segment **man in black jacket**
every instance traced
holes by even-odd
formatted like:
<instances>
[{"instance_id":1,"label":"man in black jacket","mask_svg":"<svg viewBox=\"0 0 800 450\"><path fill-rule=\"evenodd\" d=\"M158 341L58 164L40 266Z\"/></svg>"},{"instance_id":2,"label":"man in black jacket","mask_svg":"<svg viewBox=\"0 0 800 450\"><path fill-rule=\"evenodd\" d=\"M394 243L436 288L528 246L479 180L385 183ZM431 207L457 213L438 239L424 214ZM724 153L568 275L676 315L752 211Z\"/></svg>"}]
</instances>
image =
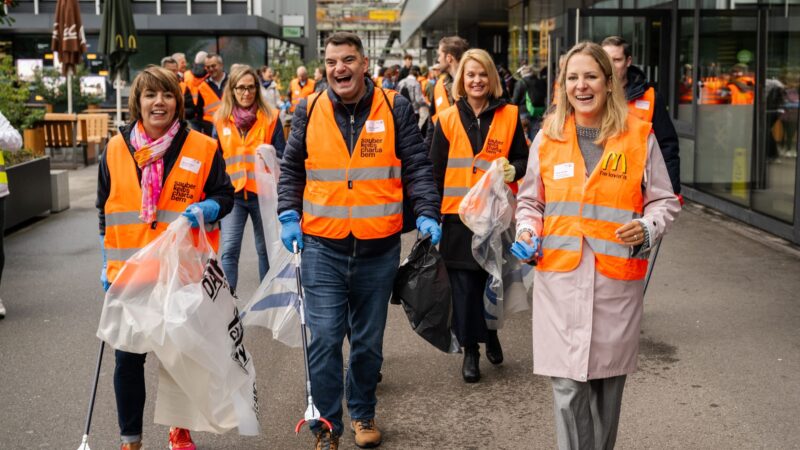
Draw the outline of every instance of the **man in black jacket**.
<instances>
[{"instance_id":1,"label":"man in black jacket","mask_svg":"<svg viewBox=\"0 0 800 450\"><path fill-rule=\"evenodd\" d=\"M641 118L644 114L652 124L652 128L664 158L675 194L679 196L681 187L680 180L680 164L678 136L665 105L665 101L646 80L643 72L637 67L632 65L632 58L629 44L623 38L616 36L610 36L603 40L601 45L609 56L626 94L626 99L629 103L629 110Z\"/></svg>"},{"instance_id":2,"label":"man in black jacket","mask_svg":"<svg viewBox=\"0 0 800 450\"><path fill-rule=\"evenodd\" d=\"M383 437L375 424L376 387L382 362L382 346L389 299L399 261L402 222L403 184L413 205L418 230L437 243L442 234L439 222L440 198L434 183L431 164L409 102L394 92L378 88L367 78L368 62L360 39L354 33L336 32L326 40L324 61L329 85L328 91L301 100L294 113L291 132L283 158L278 189L278 213L282 225L281 238L287 249L303 248L301 265L308 323L313 339L309 347L311 390L321 415L333 424L332 431L319 422L310 425L317 438L317 448L336 449L343 430L341 402L344 390L342 375L342 346L347 327L351 330L349 365L347 372L347 403L358 447L376 447Z\"/></svg>"}]
</instances>

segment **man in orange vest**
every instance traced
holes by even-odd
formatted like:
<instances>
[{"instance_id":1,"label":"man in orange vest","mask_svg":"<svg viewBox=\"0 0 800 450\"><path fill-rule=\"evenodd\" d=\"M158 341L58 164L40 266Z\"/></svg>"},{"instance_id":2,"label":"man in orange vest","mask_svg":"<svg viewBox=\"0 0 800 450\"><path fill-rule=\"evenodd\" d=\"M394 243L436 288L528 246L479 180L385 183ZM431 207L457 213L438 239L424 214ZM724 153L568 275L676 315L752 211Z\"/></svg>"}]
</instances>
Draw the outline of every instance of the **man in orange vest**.
<instances>
[{"instance_id":1,"label":"man in orange vest","mask_svg":"<svg viewBox=\"0 0 800 450\"><path fill-rule=\"evenodd\" d=\"M181 88L184 96L185 114L185 119L190 128L208 135L211 132L205 132L203 128L204 124L201 113L202 107L199 111L196 105L198 101L200 85L205 82L208 75L205 69L205 62L207 55L206 51L201 51L196 54L191 70L186 70L183 75L183 82Z\"/></svg>"},{"instance_id":2,"label":"man in orange vest","mask_svg":"<svg viewBox=\"0 0 800 450\"><path fill-rule=\"evenodd\" d=\"M629 103L629 112L644 120L652 123L652 128L664 158L675 194L680 195L681 186L680 181L680 164L678 136L665 105L665 101L646 80L645 74L637 67L632 65L632 58L630 46L623 38L616 36L611 36L604 39L601 44L611 60L617 76L625 90L626 99Z\"/></svg>"},{"instance_id":3,"label":"man in orange vest","mask_svg":"<svg viewBox=\"0 0 800 450\"><path fill-rule=\"evenodd\" d=\"M222 94L228 78L224 68L224 64L221 56L217 54L208 54L205 61L205 69L208 75L204 82L198 85L198 93L194 110L194 119L200 122L203 133L209 136L215 137L216 130L213 126L213 117L215 112L221 105Z\"/></svg>"},{"instance_id":4,"label":"man in orange vest","mask_svg":"<svg viewBox=\"0 0 800 450\"><path fill-rule=\"evenodd\" d=\"M403 226L403 186L407 188L420 234L430 234L434 245L442 237L439 222L440 198L433 179L431 163L408 100L394 92L377 87L366 77L369 65L359 36L349 32L336 32L326 39L324 59L329 89L299 101L293 117L290 137L284 152L278 189L278 213L282 224L281 239L287 249L304 249L301 266L307 318L313 339L309 347L311 389L320 414L333 424L331 431L320 422L310 424L317 438L317 449L337 449L342 432L343 363L342 348L346 328L350 329L350 351L346 382L348 395L346 399L356 444L363 449L378 446L383 438L375 423L376 388L382 362L382 344L389 299L400 256L400 233Z\"/></svg>"},{"instance_id":5,"label":"man in orange vest","mask_svg":"<svg viewBox=\"0 0 800 450\"><path fill-rule=\"evenodd\" d=\"M291 80L290 85L289 96L291 104L290 111L293 114L297 105L302 99L306 98L315 91L315 81L309 79L306 67L304 66L299 66L296 72L297 77Z\"/></svg>"},{"instance_id":6,"label":"man in orange vest","mask_svg":"<svg viewBox=\"0 0 800 450\"><path fill-rule=\"evenodd\" d=\"M434 123L437 123L437 114L454 104L453 98L451 92L452 84L456 74L461 57L469 48L468 42L464 39L458 36L449 36L441 39L437 50L438 64L438 68L442 73L434 87L434 96L431 113L432 118Z\"/></svg>"},{"instance_id":7,"label":"man in orange vest","mask_svg":"<svg viewBox=\"0 0 800 450\"><path fill-rule=\"evenodd\" d=\"M748 70L746 65L740 63L734 65L731 70L731 79L726 87L730 93L730 104L741 105L752 105L754 101L755 83L753 78L744 74Z\"/></svg>"}]
</instances>

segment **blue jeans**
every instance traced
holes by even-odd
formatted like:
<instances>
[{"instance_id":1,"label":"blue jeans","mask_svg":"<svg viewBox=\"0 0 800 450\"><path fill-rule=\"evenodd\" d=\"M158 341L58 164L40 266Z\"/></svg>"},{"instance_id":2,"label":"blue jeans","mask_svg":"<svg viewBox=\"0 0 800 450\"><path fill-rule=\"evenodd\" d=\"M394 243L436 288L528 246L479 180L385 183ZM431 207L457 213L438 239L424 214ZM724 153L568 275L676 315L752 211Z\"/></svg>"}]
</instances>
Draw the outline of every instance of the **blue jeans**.
<instances>
[{"instance_id":1,"label":"blue jeans","mask_svg":"<svg viewBox=\"0 0 800 450\"><path fill-rule=\"evenodd\" d=\"M259 279L262 280L268 271L269 267L268 257L257 195L248 191L246 199L237 194L235 199L233 208L229 214L222 219L221 226L221 244L222 252L220 257L222 266L228 281L232 289L236 289L238 278L238 267L243 234L248 215L251 217L254 230L255 241L259 262Z\"/></svg>"},{"instance_id":2,"label":"blue jeans","mask_svg":"<svg viewBox=\"0 0 800 450\"><path fill-rule=\"evenodd\" d=\"M312 236L305 236L301 267L306 303L306 316L312 339L308 349L313 399L322 416L333 423L335 433L341 435L343 431L342 415L343 379L343 359L342 346L348 324L351 330L349 363L346 382L348 395L347 404L351 419L372 419L375 415L377 381L383 360L382 347L389 299L400 260L400 247L399 243L384 254L373 257L354 257L329 249ZM312 433L319 431L320 423L311 424Z\"/></svg>"},{"instance_id":3,"label":"blue jeans","mask_svg":"<svg viewBox=\"0 0 800 450\"><path fill-rule=\"evenodd\" d=\"M116 363L113 377L118 416L118 420L122 442L127 443L141 441L143 422L143 415L145 403L145 379L144 366L146 355L115 350Z\"/></svg>"}]
</instances>

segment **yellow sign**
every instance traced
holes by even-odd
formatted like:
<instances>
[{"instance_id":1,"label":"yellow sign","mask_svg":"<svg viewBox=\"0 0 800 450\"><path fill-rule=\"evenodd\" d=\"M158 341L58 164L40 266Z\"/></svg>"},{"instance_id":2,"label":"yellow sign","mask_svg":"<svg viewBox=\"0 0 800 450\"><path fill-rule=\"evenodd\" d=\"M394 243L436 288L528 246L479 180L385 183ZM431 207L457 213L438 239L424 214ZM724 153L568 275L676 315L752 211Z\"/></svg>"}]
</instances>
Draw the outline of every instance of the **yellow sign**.
<instances>
[{"instance_id":1,"label":"yellow sign","mask_svg":"<svg viewBox=\"0 0 800 450\"><path fill-rule=\"evenodd\" d=\"M373 21L396 22L399 18L399 10L381 9L369 10L369 19Z\"/></svg>"},{"instance_id":2,"label":"yellow sign","mask_svg":"<svg viewBox=\"0 0 800 450\"><path fill-rule=\"evenodd\" d=\"M732 174L731 195L747 201L747 152L746 148L739 147L734 149L732 169Z\"/></svg>"},{"instance_id":3,"label":"yellow sign","mask_svg":"<svg viewBox=\"0 0 800 450\"><path fill-rule=\"evenodd\" d=\"M97 58L97 54L92 53L88 53L86 56L88 60L96 60Z\"/></svg>"}]
</instances>

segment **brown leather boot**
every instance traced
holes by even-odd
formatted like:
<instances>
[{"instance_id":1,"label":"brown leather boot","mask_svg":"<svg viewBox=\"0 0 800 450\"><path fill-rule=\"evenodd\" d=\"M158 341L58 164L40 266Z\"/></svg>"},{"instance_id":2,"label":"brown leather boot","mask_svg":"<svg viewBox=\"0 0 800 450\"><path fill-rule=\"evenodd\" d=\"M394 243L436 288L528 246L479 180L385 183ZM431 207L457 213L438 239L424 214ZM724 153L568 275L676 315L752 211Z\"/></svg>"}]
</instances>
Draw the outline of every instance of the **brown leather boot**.
<instances>
[{"instance_id":1,"label":"brown leather boot","mask_svg":"<svg viewBox=\"0 0 800 450\"><path fill-rule=\"evenodd\" d=\"M375 419L361 419L351 421L351 427L355 434L355 442L358 447L363 448L373 448L379 446L382 441L382 433L376 428Z\"/></svg>"},{"instance_id":2,"label":"brown leather boot","mask_svg":"<svg viewBox=\"0 0 800 450\"><path fill-rule=\"evenodd\" d=\"M339 446L339 441L340 437L333 432L325 428L316 434L316 439L315 450L338 450Z\"/></svg>"}]
</instances>

